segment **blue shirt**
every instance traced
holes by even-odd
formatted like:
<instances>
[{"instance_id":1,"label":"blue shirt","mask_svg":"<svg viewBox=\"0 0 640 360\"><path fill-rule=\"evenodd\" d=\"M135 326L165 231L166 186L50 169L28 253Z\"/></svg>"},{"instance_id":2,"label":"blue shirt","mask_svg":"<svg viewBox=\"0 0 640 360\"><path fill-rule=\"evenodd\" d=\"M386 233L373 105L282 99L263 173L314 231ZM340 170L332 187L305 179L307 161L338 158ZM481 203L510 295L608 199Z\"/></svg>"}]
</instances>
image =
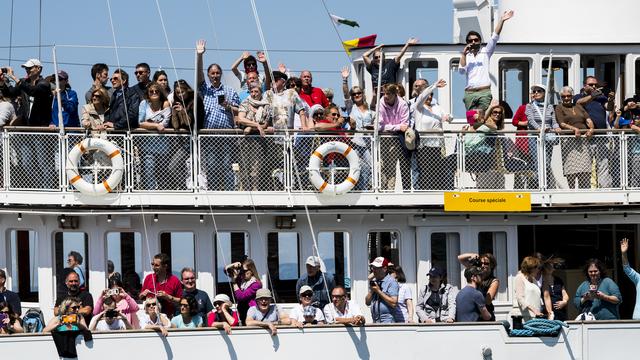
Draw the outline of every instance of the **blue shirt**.
<instances>
[{"instance_id":1,"label":"blue shirt","mask_svg":"<svg viewBox=\"0 0 640 360\"><path fill-rule=\"evenodd\" d=\"M80 122L78 112L78 103L79 105L77 94L73 89L66 89L61 92L62 113L63 123L65 127L80 127ZM55 96L53 100L51 116L51 123L59 127L58 110L58 102Z\"/></svg>"},{"instance_id":2,"label":"blue shirt","mask_svg":"<svg viewBox=\"0 0 640 360\"><path fill-rule=\"evenodd\" d=\"M456 311L455 318L456 322L477 322L480 318L482 308L486 307L486 302L485 298L479 290L471 286L467 286L457 293L455 304L456 304Z\"/></svg>"},{"instance_id":3,"label":"blue shirt","mask_svg":"<svg viewBox=\"0 0 640 360\"><path fill-rule=\"evenodd\" d=\"M191 322L185 324L181 315L177 315L172 318L171 321L172 327L174 324L176 328L181 329L187 328L192 329L202 326L203 322L202 317L199 315L195 315L191 318Z\"/></svg>"},{"instance_id":4,"label":"blue shirt","mask_svg":"<svg viewBox=\"0 0 640 360\"><path fill-rule=\"evenodd\" d=\"M605 95L601 95L594 98L586 104L582 105L589 115L589 116L593 122L596 129L607 129L607 123L605 105L607 102L607 98ZM581 93L574 96L574 104L580 99L586 96L590 96L583 93Z\"/></svg>"},{"instance_id":5,"label":"blue shirt","mask_svg":"<svg viewBox=\"0 0 640 360\"><path fill-rule=\"evenodd\" d=\"M596 320L616 320L620 318L619 313L619 305L622 301L622 297L618 285L611 279L607 277L600 281L597 290L607 295L617 297L619 301L618 304L614 304L607 301L596 299L587 301L581 304L581 299L584 294L588 292L590 283L588 281L584 281L577 290L574 299L574 304L579 311L589 311L595 316Z\"/></svg>"},{"instance_id":6,"label":"blue shirt","mask_svg":"<svg viewBox=\"0 0 640 360\"><path fill-rule=\"evenodd\" d=\"M636 300L635 304L632 318L635 320L640 320L640 274L630 267L628 263L622 266L624 272L634 284L636 288Z\"/></svg>"},{"instance_id":7,"label":"blue shirt","mask_svg":"<svg viewBox=\"0 0 640 360\"><path fill-rule=\"evenodd\" d=\"M232 89L221 84L216 88L203 82L200 88L204 101L205 114L204 129L231 129L235 127L233 114L231 110L224 107L218 103L218 95L224 95L226 102L235 107L239 106L240 102L238 94Z\"/></svg>"},{"instance_id":8,"label":"blue shirt","mask_svg":"<svg viewBox=\"0 0 640 360\"><path fill-rule=\"evenodd\" d=\"M384 301L385 300L380 299L377 293L373 293L370 307L373 320L376 323L385 323L404 322L403 319L395 319L394 316L396 314L395 310ZM394 278L387 274L381 281L377 281L380 288L386 295L393 297L397 297L399 293L399 284Z\"/></svg>"}]
</instances>

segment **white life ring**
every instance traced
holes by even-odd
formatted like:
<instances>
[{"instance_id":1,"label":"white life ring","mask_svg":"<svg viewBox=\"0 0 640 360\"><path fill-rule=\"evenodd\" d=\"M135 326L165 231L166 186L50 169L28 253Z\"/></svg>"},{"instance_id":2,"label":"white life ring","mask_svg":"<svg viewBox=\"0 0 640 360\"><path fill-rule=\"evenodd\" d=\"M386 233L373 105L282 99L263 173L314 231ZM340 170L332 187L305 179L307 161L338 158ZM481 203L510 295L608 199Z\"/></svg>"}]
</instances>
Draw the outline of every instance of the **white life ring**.
<instances>
[{"instance_id":1,"label":"white life ring","mask_svg":"<svg viewBox=\"0 0 640 360\"><path fill-rule=\"evenodd\" d=\"M83 194L95 196L103 195L113 191L119 184L123 175L124 163L120 149L110 142L106 140L98 138L86 138L78 144L69 152L66 163L66 173L70 184L72 185ZM77 165L82 155L91 150L95 150L103 152L111 159L112 169L110 176L100 184L90 183L83 179L78 170Z\"/></svg>"},{"instance_id":2,"label":"white life ring","mask_svg":"<svg viewBox=\"0 0 640 360\"><path fill-rule=\"evenodd\" d=\"M356 184L359 178L360 172L360 160L356 151L350 146L343 142L336 141L332 141L323 144L316 149L312 154L309 160L309 177L312 184L322 193L335 195L339 194L343 194L351 190ZM349 161L349 175L342 183L338 184L329 183L323 179L320 172L324 157L331 153L338 153L344 156Z\"/></svg>"}]
</instances>

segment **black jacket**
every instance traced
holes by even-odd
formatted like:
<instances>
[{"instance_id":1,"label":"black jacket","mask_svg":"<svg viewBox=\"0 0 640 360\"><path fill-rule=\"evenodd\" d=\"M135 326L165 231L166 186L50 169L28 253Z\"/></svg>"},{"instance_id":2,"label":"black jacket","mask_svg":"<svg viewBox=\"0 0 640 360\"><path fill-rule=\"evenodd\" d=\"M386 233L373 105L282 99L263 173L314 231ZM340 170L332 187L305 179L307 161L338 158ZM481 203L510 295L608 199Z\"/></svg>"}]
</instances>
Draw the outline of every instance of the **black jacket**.
<instances>
[{"instance_id":1,"label":"black jacket","mask_svg":"<svg viewBox=\"0 0 640 360\"><path fill-rule=\"evenodd\" d=\"M29 80L30 79L22 79L18 84L18 88L28 97L32 98L32 105L27 117L27 126L48 126L51 120L52 104L53 97L50 82L41 77L33 86ZM30 108L27 106L26 111Z\"/></svg>"},{"instance_id":2,"label":"black jacket","mask_svg":"<svg viewBox=\"0 0 640 360\"><path fill-rule=\"evenodd\" d=\"M116 90L111 97L110 102L109 109L107 112L105 121L109 121L113 123L116 130L132 130L138 127L138 119L139 105L141 100L137 92L128 88L124 88L124 93L122 89ZM124 96L126 100L126 112L123 99L121 98Z\"/></svg>"}]
</instances>

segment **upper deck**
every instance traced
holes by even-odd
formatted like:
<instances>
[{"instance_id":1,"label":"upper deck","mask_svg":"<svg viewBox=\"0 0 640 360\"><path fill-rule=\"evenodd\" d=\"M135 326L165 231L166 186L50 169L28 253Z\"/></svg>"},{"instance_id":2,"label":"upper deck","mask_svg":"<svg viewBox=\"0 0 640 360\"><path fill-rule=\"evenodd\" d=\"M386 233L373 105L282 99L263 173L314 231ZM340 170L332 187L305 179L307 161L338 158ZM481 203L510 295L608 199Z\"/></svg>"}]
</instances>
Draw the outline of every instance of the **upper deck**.
<instances>
[{"instance_id":1,"label":"upper deck","mask_svg":"<svg viewBox=\"0 0 640 360\"><path fill-rule=\"evenodd\" d=\"M533 206L547 207L574 204L609 204L626 205L640 202L640 195L635 152L640 144L640 137L634 133L615 131L601 132L588 139L566 134L554 143L540 141L539 133L517 134L508 131L491 137L501 150L481 159L465 150L465 138L474 135L456 131L420 134L423 146L436 146L441 148L439 161L422 167L417 160L395 161L405 156L395 135L381 134L378 141L371 132L336 135L306 132L269 135L263 138L226 132L202 132L196 136L185 133L154 134L142 131L109 134L107 138L124 151L124 178L111 194L90 197L75 190L66 174L68 151L84 137L84 133L61 133L5 128L2 134L0 196L5 206L27 205L41 207L56 206L127 207L216 207L241 208L258 207L267 208L307 206L315 207L428 206L439 212L443 204L445 191L501 191L530 192ZM354 146L360 158L361 176L357 187L345 195L327 195L318 192L309 182L307 168L310 155L321 143L334 140L346 142ZM589 188L577 189L569 187L563 168L565 153L583 145L586 140L608 162L609 178L597 181L594 170ZM86 156L79 162L80 172L87 181L100 183L110 173L109 164ZM349 167L339 159L333 164L326 164L325 178L333 177L336 182L344 181ZM527 142L531 156L525 158L516 151L523 142ZM549 147L550 158L545 158L543 146ZM490 175L490 179L478 175L481 171Z\"/></svg>"}]
</instances>

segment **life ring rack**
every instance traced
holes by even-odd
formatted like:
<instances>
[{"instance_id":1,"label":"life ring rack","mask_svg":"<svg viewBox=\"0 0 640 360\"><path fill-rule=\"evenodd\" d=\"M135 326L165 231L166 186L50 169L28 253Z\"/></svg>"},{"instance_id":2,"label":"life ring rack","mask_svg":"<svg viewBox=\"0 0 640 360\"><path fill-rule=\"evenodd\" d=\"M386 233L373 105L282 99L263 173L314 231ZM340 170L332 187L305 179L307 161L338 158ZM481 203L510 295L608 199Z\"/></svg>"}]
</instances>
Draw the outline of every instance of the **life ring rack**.
<instances>
[{"instance_id":1,"label":"life ring rack","mask_svg":"<svg viewBox=\"0 0 640 360\"><path fill-rule=\"evenodd\" d=\"M360 174L360 160L356 151L346 143L338 141L330 141L319 146L310 156L308 169L310 182L320 193L334 195L338 195L346 193L352 189L357 184ZM337 153L342 155L348 160L349 166L349 173L347 177L342 183L334 184L324 180L321 174L321 168L324 158L330 153Z\"/></svg>"},{"instance_id":2,"label":"life ring rack","mask_svg":"<svg viewBox=\"0 0 640 360\"><path fill-rule=\"evenodd\" d=\"M124 161L120 149L111 142L107 140L99 138L86 138L74 146L68 154L66 164L66 174L68 178L69 184L74 186L77 190L84 194L94 196L100 196L112 192L120 183L123 177ZM91 183L83 179L78 170L78 163L82 155L91 150L99 151L107 155L111 160L111 173L108 178L100 183Z\"/></svg>"}]
</instances>

